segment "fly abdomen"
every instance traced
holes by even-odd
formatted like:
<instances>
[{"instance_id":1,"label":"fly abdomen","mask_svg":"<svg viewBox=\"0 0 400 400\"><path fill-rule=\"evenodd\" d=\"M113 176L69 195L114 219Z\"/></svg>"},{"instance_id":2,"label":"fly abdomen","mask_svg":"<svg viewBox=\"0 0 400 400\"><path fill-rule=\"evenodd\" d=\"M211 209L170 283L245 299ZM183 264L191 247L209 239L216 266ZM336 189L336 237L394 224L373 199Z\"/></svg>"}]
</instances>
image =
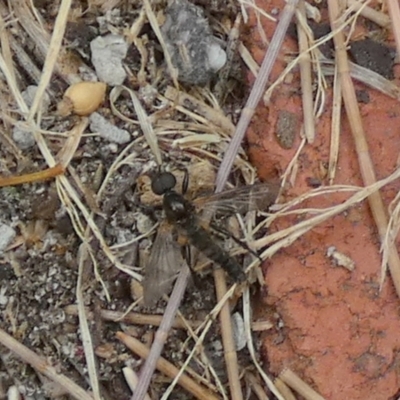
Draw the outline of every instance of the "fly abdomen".
<instances>
[{"instance_id":1,"label":"fly abdomen","mask_svg":"<svg viewBox=\"0 0 400 400\"><path fill-rule=\"evenodd\" d=\"M186 230L190 243L211 260L218 264L236 281L241 281L245 280L245 274L240 264L215 242L215 239L212 238L207 231L194 221L189 222L182 227Z\"/></svg>"}]
</instances>

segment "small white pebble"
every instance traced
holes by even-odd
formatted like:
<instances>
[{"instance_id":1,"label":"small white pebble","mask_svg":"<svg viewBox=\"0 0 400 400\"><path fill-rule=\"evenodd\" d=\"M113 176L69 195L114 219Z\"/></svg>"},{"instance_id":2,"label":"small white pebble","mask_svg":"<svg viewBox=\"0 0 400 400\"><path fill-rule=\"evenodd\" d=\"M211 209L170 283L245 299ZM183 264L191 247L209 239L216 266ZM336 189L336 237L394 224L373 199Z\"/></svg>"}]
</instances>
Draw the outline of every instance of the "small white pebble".
<instances>
[{"instance_id":1,"label":"small white pebble","mask_svg":"<svg viewBox=\"0 0 400 400\"><path fill-rule=\"evenodd\" d=\"M27 150L35 145L35 141L31 131L24 130L24 129L17 125L13 127L12 135L13 139L18 147L22 150ZM24 100L27 106L31 107L34 98L38 87L34 85L30 85L21 93ZM46 113L50 104L50 99L47 93L44 93L41 105L42 105L42 112Z\"/></svg>"},{"instance_id":2,"label":"small white pebble","mask_svg":"<svg viewBox=\"0 0 400 400\"><path fill-rule=\"evenodd\" d=\"M24 129L17 125L13 127L12 134L13 139L18 147L22 150L26 150L34 146L35 144L35 140L31 131L24 130Z\"/></svg>"},{"instance_id":3,"label":"small white pebble","mask_svg":"<svg viewBox=\"0 0 400 400\"><path fill-rule=\"evenodd\" d=\"M30 85L21 93L24 100L28 107L31 107L32 104L38 88L36 85ZM50 104L50 99L47 93L45 92L43 96L41 104L42 108L42 112L47 112L48 108Z\"/></svg>"},{"instance_id":4,"label":"small white pebble","mask_svg":"<svg viewBox=\"0 0 400 400\"><path fill-rule=\"evenodd\" d=\"M16 235L16 234L15 230L7 225L0 223L0 252L4 251L7 247L12 241Z\"/></svg>"},{"instance_id":5,"label":"small white pebble","mask_svg":"<svg viewBox=\"0 0 400 400\"><path fill-rule=\"evenodd\" d=\"M89 117L90 122L90 126L91 132L100 134L99 135L103 138L111 142L122 144L126 143L130 141L130 135L128 131L121 129L117 127L111 123L98 113L94 112Z\"/></svg>"},{"instance_id":6,"label":"small white pebble","mask_svg":"<svg viewBox=\"0 0 400 400\"><path fill-rule=\"evenodd\" d=\"M236 350L239 351L243 349L246 345L247 342L245 330L244 323L243 319L240 313L237 312L232 315L232 323L233 333L235 344Z\"/></svg>"},{"instance_id":7,"label":"small white pebble","mask_svg":"<svg viewBox=\"0 0 400 400\"><path fill-rule=\"evenodd\" d=\"M127 74L122 64L122 60L127 56L128 45L122 36L110 34L110 35L95 38L90 44L92 54L91 59L96 71L98 78L102 81L112 86L121 85L125 79Z\"/></svg>"}]
</instances>

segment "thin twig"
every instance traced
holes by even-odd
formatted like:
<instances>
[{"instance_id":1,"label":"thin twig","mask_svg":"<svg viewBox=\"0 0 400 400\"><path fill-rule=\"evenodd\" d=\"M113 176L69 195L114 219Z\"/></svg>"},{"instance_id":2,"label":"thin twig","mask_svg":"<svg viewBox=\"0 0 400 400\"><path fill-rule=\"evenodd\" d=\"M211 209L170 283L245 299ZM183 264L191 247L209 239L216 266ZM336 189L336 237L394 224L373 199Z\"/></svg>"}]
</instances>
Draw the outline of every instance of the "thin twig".
<instances>
[{"instance_id":1,"label":"thin twig","mask_svg":"<svg viewBox=\"0 0 400 400\"><path fill-rule=\"evenodd\" d=\"M253 88L239 119L235 133L225 154L218 172L216 183L216 192L222 192L242 141L252 117L263 94L269 78L270 73L277 57L286 34L287 30L296 8L298 0L289 0L282 13L282 16L276 29L261 66L260 71L254 83Z\"/></svg>"},{"instance_id":2,"label":"thin twig","mask_svg":"<svg viewBox=\"0 0 400 400\"><path fill-rule=\"evenodd\" d=\"M40 373L59 385L69 393L73 397L79 400L93 400L93 397L88 394L88 393L75 383L46 362L47 361L35 353L9 335L0 328L0 343L9 349L24 361L29 364Z\"/></svg>"},{"instance_id":3,"label":"thin twig","mask_svg":"<svg viewBox=\"0 0 400 400\"><path fill-rule=\"evenodd\" d=\"M336 50L336 58L338 65L338 71L342 86L343 99L346 111L356 148L361 174L366 187L376 182L376 178L373 163L370 157L367 140L365 134L353 84L350 75L344 36L343 31L337 31L333 37ZM372 214L379 233L380 241L383 245L388 224L387 217L382 199L378 191L371 194L368 199ZM394 245L392 245L388 255L388 263L394 285L398 296L400 297L400 259L397 251ZM340 15L338 4L336 0L329 0L328 3L332 31L335 31L339 23L338 19ZM384 277L384 271L382 271L382 284Z\"/></svg>"},{"instance_id":4,"label":"thin twig","mask_svg":"<svg viewBox=\"0 0 400 400\"><path fill-rule=\"evenodd\" d=\"M180 304L184 294L190 275L190 271L188 267L182 269L175 284L164 314L164 316L159 328L156 333L152 347L141 372L138 387L130 400L142 400L146 394L153 374L161 353L169 332L174 321Z\"/></svg>"},{"instance_id":5,"label":"thin twig","mask_svg":"<svg viewBox=\"0 0 400 400\"><path fill-rule=\"evenodd\" d=\"M392 28L397 49L397 54L399 57L400 53L400 6L398 0L388 0L387 2L389 14L392 26Z\"/></svg>"},{"instance_id":6,"label":"thin twig","mask_svg":"<svg viewBox=\"0 0 400 400\"><path fill-rule=\"evenodd\" d=\"M307 400L324 400L324 398L315 391L296 374L289 369L284 369L279 376L281 380L294 390Z\"/></svg>"},{"instance_id":7,"label":"thin twig","mask_svg":"<svg viewBox=\"0 0 400 400\"><path fill-rule=\"evenodd\" d=\"M329 184L332 185L336 174L336 169L338 160L339 150L340 131L341 121L342 95L341 86L341 82L338 76L337 69L335 67L335 72L333 88L332 116L331 121L331 133L330 150L328 170L328 174Z\"/></svg>"},{"instance_id":8,"label":"thin twig","mask_svg":"<svg viewBox=\"0 0 400 400\"><path fill-rule=\"evenodd\" d=\"M372 21L383 28L388 29L391 23L389 16L370 7L361 3L359 0L347 0L347 5L352 7L356 10L362 9L360 13L363 17L368 19Z\"/></svg>"},{"instance_id":9,"label":"thin twig","mask_svg":"<svg viewBox=\"0 0 400 400\"><path fill-rule=\"evenodd\" d=\"M129 324L140 325L145 325L160 326L163 316L163 315L146 314L140 313L130 312L128 313L119 311L115 311L104 309L100 309L100 317L106 321L121 322ZM178 315L173 322L172 327L176 329L187 329L188 324L192 329L196 329L203 321L184 321L181 316ZM64 308L65 313L69 315L77 315L78 311L76 305L69 305ZM88 318L93 320L93 314L88 311Z\"/></svg>"},{"instance_id":10,"label":"thin twig","mask_svg":"<svg viewBox=\"0 0 400 400\"><path fill-rule=\"evenodd\" d=\"M301 57L299 61L301 83L302 103L304 127L304 134L309 144L314 142L315 136L314 107L313 102L312 73L310 52L308 51L309 45L308 39L302 23L306 24L306 12L304 0L299 0L298 10L296 11L297 19L297 27L299 51Z\"/></svg>"},{"instance_id":11,"label":"thin twig","mask_svg":"<svg viewBox=\"0 0 400 400\"><path fill-rule=\"evenodd\" d=\"M179 384L198 399L203 400L217 400L220 399L207 389L198 384L185 374L181 374L178 380ZM132 351L139 355L140 357L149 359L152 350L150 350L142 343L138 340L122 332L117 332L116 336L120 340ZM180 372L175 366L160 356L156 361L157 368L164 374L172 379ZM138 386L133 397L134 399L137 392L138 394L139 385ZM140 382L142 378L138 381Z\"/></svg>"},{"instance_id":12,"label":"thin twig","mask_svg":"<svg viewBox=\"0 0 400 400\"><path fill-rule=\"evenodd\" d=\"M224 350L225 363L228 377L230 393L231 394L230 398L233 400L242 400L243 398L240 381L239 374L238 362L234 339L233 338L233 332L229 302L226 302L221 310L219 317L220 317L221 334ZM227 288L224 269L220 268L216 268L214 271L214 278L216 286L216 292L217 300L219 301L223 298L227 291Z\"/></svg>"}]
</instances>

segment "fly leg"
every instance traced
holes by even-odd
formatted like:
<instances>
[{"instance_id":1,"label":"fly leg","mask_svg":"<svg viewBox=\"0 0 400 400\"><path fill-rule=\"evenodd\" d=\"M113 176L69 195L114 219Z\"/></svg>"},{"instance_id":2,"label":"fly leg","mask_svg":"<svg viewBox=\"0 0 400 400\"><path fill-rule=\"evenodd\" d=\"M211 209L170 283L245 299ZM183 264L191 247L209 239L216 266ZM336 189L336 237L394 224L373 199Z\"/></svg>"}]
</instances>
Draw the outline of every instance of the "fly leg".
<instances>
[{"instance_id":1,"label":"fly leg","mask_svg":"<svg viewBox=\"0 0 400 400\"><path fill-rule=\"evenodd\" d=\"M214 223L211 223L211 225L212 229L221 234L229 237L237 244L257 258L258 258L260 262L264 261L260 258L258 253L249 247L247 243L238 238L230 232L229 231Z\"/></svg>"}]
</instances>

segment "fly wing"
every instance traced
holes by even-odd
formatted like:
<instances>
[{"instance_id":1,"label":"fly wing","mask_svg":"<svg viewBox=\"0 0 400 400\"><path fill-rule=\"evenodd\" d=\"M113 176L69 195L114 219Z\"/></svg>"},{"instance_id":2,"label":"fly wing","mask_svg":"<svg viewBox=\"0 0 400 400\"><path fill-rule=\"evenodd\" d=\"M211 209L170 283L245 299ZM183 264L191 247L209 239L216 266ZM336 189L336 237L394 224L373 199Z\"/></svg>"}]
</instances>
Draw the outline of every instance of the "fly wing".
<instances>
[{"instance_id":1,"label":"fly wing","mask_svg":"<svg viewBox=\"0 0 400 400\"><path fill-rule=\"evenodd\" d=\"M155 304L160 297L169 291L175 278L185 263L181 253L181 247L174 238L171 227L164 222L158 229L157 235L152 247L148 263L145 268L143 284L144 298L144 302L146 306L151 306Z\"/></svg>"},{"instance_id":2,"label":"fly wing","mask_svg":"<svg viewBox=\"0 0 400 400\"><path fill-rule=\"evenodd\" d=\"M258 210L263 211L267 210L275 201L278 195L280 187L279 185L268 183L261 183L259 184L249 185L215 194L198 198L192 202L197 208L201 210L212 208L215 214L232 214L236 213L245 214L246 212Z\"/></svg>"}]
</instances>

